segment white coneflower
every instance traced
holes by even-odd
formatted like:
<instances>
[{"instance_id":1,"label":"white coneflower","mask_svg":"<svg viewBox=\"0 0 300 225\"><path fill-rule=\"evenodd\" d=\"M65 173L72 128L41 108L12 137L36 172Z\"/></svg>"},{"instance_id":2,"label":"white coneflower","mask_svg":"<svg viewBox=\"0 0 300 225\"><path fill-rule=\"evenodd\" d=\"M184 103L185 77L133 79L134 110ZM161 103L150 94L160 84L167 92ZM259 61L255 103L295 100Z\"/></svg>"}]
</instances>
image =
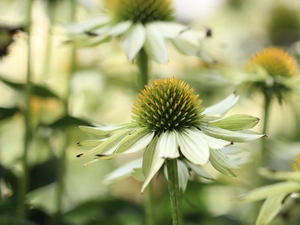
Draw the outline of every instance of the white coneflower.
<instances>
[{"instance_id":1,"label":"white coneflower","mask_svg":"<svg viewBox=\"0 0 300 225\"><path fill-rule=\"evenodd\" d=\"M265 136L248 130L253 127L259 122L258 118L246 115L235 115L225 118L221 118L225 113L237 103L239 97L234 93L216 105L204 109L198 95L195 95L192 88L186 83L175 78L169 78L153 81L141 91L132 109L132 121L127 124L123 124L116 126L88 127L82 126L78 127L82 130L99 136L99 140L95 141L81 142L81 145L86 145L95 146L92 150L78 155L77 157L92 155L96 156L93 162L103 159L110 159L122 154L126 154L144 150L142 165L142 169L144 176L144 183L142 188L142 192L156 173L163 165L166 160L173 159L178 159L180 164L182 163L188 168L194 169L197 174L197 166L206 164L210 160L213 166L220 171L229 171L236 166L219 150L235 142L240 142L251 141ZM181 188L185 189L187 179L179 177L182 183ZM185 170L186 177L188 177L188 170L182 169L179 173ZM112 136L107 138L107 134Z\"/></svg>"},{"instance_id":2,"label":"white coneflower","mask_svg":"<svg viewBox=\"0 0 300 225\"><path fill-rule=\"evenodd\" d=\"M175 11L171 0L162 0L158 1L154 0L105 0L107 12L106 14L84 22L67 26L67 30L72 34L90 34L91 38L90 42L94 45L100 44L109 40L113 37L118 37L125 52L129 60L133 60L143 48L151 58L157 62L164 63L168 63L168 53L166 43L167 39L182 53L186 55L201 56L200 43L203 38L211 35L211 31L204 27L201 32L192 30L187 26L177 23L175 19Z\"/></svg>"}]
</instances>

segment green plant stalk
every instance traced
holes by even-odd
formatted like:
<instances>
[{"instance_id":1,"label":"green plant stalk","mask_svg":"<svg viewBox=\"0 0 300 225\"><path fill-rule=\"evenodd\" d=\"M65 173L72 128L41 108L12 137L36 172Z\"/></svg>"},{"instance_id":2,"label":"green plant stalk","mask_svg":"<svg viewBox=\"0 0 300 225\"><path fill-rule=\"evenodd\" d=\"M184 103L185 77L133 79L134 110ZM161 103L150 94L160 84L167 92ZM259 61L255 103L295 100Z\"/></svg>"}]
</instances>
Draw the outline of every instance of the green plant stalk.
<instances>
[{"instance_id":1,"label":"green plant stalk","mask_svg":"<svg viewBox=\"0 0 300 225\"><path fill-rule=\"evenodd\" d=\"M177 159L171 159L165 161L167 167L168 177L169 191L170 195L171 211L172 215L173 225L182 225L183 223L181 210L180 199L180 194L179 183L178 172Z\"/></svg>"},{"instance_id":2,"label":"green plant stalk","mask_svg":"<svg viewBox=\"0 0 300 225\"><path fill-rule=\"evenodd\" d=\"M69 136L68 132L66 132L65 137L65 143L62 150L59 160L57 179L57 191L56 195L57 201L56 200L57 205L57 209L55 218L54 219L53 224L56 224L61 223L62 219L62 211L63 199L65 188L65 178L67 161L67 157L66 150L68 146L69 142ZM74 45L70 45L70 54L71 58L70 63L69 81L70 81L75 68L76 49ZM68 116L69 113L69 105L70 87L69 82L68 82L65 101L64 100L65 111ZM76 10L76 0L72 0L71 3L71 12L70 21L73 22L75 18Z\"/></svg>"},{"instance_id":3,"label":"green plant stalk","mask_svg":"<svg viewBox=\"0 0 300 225\"><path fill-rule=\"evenodd\" d=\"M144 86L148 84L149 78L149 61L148 56L143 48L142 48L138 54L137 61L138 68L139 70L138 83L140 90L144 89Z\"/></svg>"},{"instance_id":4,"label":"green plant stalk","mask_svg":"<svg viewBox=\"0 0 300 225\"><path fill-rule=\"evenodd\" d=\"M137 57L137 64L139 71L138 78L138 82L139 90L145 89L144 88L144 86L148 84L149 74L149 59L144 49L141 49ZM146 192L145 208L146 216L146 224L149 225L155 225L154 205L153 202L154 198L153 191L153 182L151 181L148 186Z\"/></svg>"},{"instance_id":5,"label":"green plant stalk","mask_svg":"<svg viewBox=\"0 0 300 225\"><path fill-rule=\"evenodd\" d=\"M146 206L145 210L146 212L146 224L149 225L155 225L154 210L153 187L153 183L152 181L148 184L146 192Z\"/></svg>"},{"instance_id":6,"label":"green plant stalk","mask_svg":"<svg viewBox=\"0 0 300 225\"><path fill-rule=\"evenodd\" d=\"M18 202L16 210L16 213L19 218L26 218L27 214L27 209L25 203L25 196L28 190L29 175L28 160L28 152L30 143L32 138L32 134L31 115L30 102L32 94L31 71L31 19L33 0L28 0L27 4L26 15L26 19L25 23L27 35L27 74L26 78L25 97L25 109L24 116L25 130L23 150L23 154L21 160L23 172L22 176L20 178L18 198Z\"/></svg>"}]
</instances>

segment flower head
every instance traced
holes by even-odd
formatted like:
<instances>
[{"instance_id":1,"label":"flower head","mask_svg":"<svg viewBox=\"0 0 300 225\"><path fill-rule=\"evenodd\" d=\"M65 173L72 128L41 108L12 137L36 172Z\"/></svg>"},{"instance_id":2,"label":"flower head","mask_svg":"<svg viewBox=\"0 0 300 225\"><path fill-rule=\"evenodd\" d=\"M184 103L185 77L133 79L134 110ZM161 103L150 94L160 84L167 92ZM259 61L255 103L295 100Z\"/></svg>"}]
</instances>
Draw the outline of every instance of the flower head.
<instances>
[{"instance_id":1,"label":"flower head","mask_svg":"<svg viewBox=\"0 0 300 225\"><path fill-rule=\"evenodd\" d=\"M248 74L248 76L244 79L243 84L249 92L257 90L261 91L265 96L270 99L274 96L274 97L278 98L279 102L281 103L285 94L289 92L297 89L300 81L298 74L299 74L299 69L296 60L287 52L281 48L277 47L269 47L253 55L247 64L245 69Z\"/></svg>"},{"instance_id":2,"label":"flower head","mask_svg":"<svg viewBox=\"0 0 300 225\"><path fill-rule=\"evenodd\" d=\"M257 67L262 67L268 74L269 75L273 77L279 76L288 77L292 77L298 75L299 71L298 66L296 61L289 53L282 49L278 47L269 47L257 53L251 58L246 66L246 71L251 73L256 71Z\"/></svg>"},{"instance_id":3,"label":"flower head","mask_svg":"<svg viewBox=\"0 0 300 225\"><path fill-rule=\"evenodd\" d=\"M201 56L200 45L200 41L207 36L208 31L205 27L201 32L192 31L187 26L180 24L175 21L175 12L171 0L162 0L158 1L152 0L105 0L107 10L107 14L95 18L78 24L74 24L67 26L67 30L72 34L76 35L85 33L91 36L89 43L93 45L100 44L109 40L113 37L118 37L125 52L129 60L133 60L141 49L144 48L147 54L154 60L159 63L168 63L168 53L165 39L167 39L181 52L186 55Z\"/></svg>"},{"instance_id":4,"label":"flower head","mask_svg":"<svg viewBox=\"0 0 300 225\"><path fill-rule=\"evenodd\" d=\"M122 154L126 154L144 150L142 162L142 171L144 178L143 190L158 171L163 167L165 160L172 159L177 159L179 171L179 179L184 191L189 174L189 170L193 170L201 176L209 177L209 175L199 167L210 161L215 168L219 171L230 176L234 176L232 169L239 168L232 161L228 159L220 149L232 144L234 142L242 142L254 140L265 136L248 130L253 127L258 123L259 119L248 115L235 115L225 118L222 117L227 111L235 105L238 100L238 96L234 93L216 105L203 109L199 95L193 94L193 90L188 84L175 78L169 78L165 79L152 81L139 95L132 109L132 119L131 123L114 126L88 127L82 126L78 127L82 130L99 136L99 140L95 141L80 142L81 145L95 146L92 150L78 155L77 158L94 154L95 158L92 162L105 159L110 159Z\"/></svg>"}]
</instances>

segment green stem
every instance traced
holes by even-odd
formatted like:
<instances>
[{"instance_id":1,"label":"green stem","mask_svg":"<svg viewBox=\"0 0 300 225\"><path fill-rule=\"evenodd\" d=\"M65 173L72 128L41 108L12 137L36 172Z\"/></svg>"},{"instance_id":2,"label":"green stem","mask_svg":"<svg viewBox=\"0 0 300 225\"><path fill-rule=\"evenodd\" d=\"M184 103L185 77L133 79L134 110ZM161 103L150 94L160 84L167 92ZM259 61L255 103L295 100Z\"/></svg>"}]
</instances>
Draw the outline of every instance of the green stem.
<instances>
[{"instance_id":1,"label":"green stem","mask_svg":"<svg viewBox=\"0 0 300 225\"><path fill-rule=\"evenodd\" d=\"M139 87L141 90L145 88L143 87L148 84L149 74L149 61L148 56L145 51L144 49L141 49L139 53L138 52L137 63L139 70L140 75L138 81Z\"/></svg>"},{"instance_id":2,"label":"green stem","mask_svg":"<svg viewBox=\"0 0 300 225\"><path fill-rule=\"evenodd\" d=\"M155 225L154 211L153 192L153 182L151 181L148 186L146 192L146 203L145 207L146 213L146 224L149 225Z\"/></svg>"},{"instance_id":3,"label":"green stem","mask_svg":"<svg viewBox=\"0 0 300 225\"><path fill-rule=\"evenodd\" d=\"M24 200L25 202L25 196L28 190L29 171L28 164L28 155L29 145L31 141L32 136L31 117L30 101L32 93L31 72L31 31L30 33L31 27L31 22L32 6L33 0L28 0L26 14L26 29L28 37L27 38L27 74L26 78L25 97L25 110L24 114L25 132L24 139L23 154L21 159L23 174L20 179L18 198L18 204L16 209L18 217L22 218L26 218L27 212L26 206Z\"/></svg>"},{"instance_id":4,"label":"green stem","mask_svg":"<svg viewBox=\"0 0 300 225\"><path fill-rule=\"evenodd\" d=\"M149 74L149 59L144 49L141 49L137 57L137 64L139 71L138 81L139 89L140 90L144 89L144 86L148 84ZM147 197L145 202L146 218L146 224L149 225L155 225L154 205L153 202L154 197L153 194L153 185L151 181L147 189Z\"/></svg>"},{"instance_id":5,"label":"green stem","mask_svg":"<svg viewBox=\"0 0 300 225\"><path fill-rule=\"evenodd\" d=\"M169 189L171 206L172 217L173 221L173 225L181 225L183 224L182 217L180 202L180 196L179 181L178 174L177 159L170 159L172 160L167 160L165 161L167 166L168 178Z\"/></svg>"},{"instance_id":6,"label":"green stem","mask_svg":"<svg viewBox=\"0 0 300 225\"><path fill-rule=\"evenodd\" d=\"M66 130L65 137L65 143L64 145L59 159L57 185L57 191L56 195L57 201L57 208L56 215L54 219L54 224L60 224L62 221L62 211L63 199L65 188L65 183L64 181L66 172L67 158L66 150L68 146L69 142L69 135L67 131ZM75 63L76 49L74 45L70 45L70 64L69 77L69 81L67 85L66 86L67 89L66 94L66 98L64 103L66 115L69 115L69 102L70 90L70 86L69 84L73 73L75 68ZM71 6L71 12L70 21L73 22L75 18L76 10L76 0L73 0L70 2Z\"/></svg>"}]
</instances>

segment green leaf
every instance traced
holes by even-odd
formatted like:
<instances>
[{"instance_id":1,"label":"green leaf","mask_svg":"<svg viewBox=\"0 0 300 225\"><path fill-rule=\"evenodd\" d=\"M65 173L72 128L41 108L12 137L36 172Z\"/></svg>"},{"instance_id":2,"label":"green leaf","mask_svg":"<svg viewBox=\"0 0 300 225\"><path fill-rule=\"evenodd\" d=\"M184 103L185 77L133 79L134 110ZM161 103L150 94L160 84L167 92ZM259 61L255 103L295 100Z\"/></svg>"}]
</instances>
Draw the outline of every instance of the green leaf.
<instances>
[{"instance_id":1,"label":"green leaf","mask_svg":"<svg viewBox=\"0 0 300 225\"><path fill-rule=\"evenodd\" d=\"M19 108L15 107L11 108L4 108L0 107L0 120L10 117L11 117L17 112L19 112Z\"/></svg>"},{"instance_id":2,"label":"green leaf","mask_svg":"<svg viewBox=\"0 0 300 225\"><path fill-rule=\"evenodd\" d=\"M70 126L78 126L79 124L82 125L90 126L91 124L85 120L78 118L70 116L67 115L55 121L51 124L47 125L48 124L43 124L44 126L48 126L54 128L58 127L60 128Z\"/></svg>"},{"instance_id":3,"label":"green leaf","mask_svg":"<svg viewBox=\"0 0 300 225\"><path fill-rule=\"evenodd\" d=\"M43 86L36 84L32 84L32 94L40 97L47 98L53 98L60 99L56 94L49 89ZM1 81L8 86L18 91L25 91L26 85L27 84L21 83L10 81L1 77L0 76L0 81Z\"/></svg>"},{"instance_id":4,"label":"green leaf","mask_svg":"<svg viewBox=\"0 0 300 225\"><path fill-rule=\"evenodd\" d=\"M255 225L265 225L269 224L272 220L279 212L282 209L283 205L283 201L287 196L287 194L285 193L279 193L279 194L272 196L268 197L265 201L261 209Z\"/></svg>"},{"instance_id":5,"label":"green leaf","mask_svg":"<svg viewBox=\"0 0 300 225\"><path fill-rule=\"evenodd\" d=\"M233 115L219 120L208 122L210 125L218 127L224 129L235 131L239 130L250 129L254 127L258 124L259 120L259 118L248 115L236 114L238 115Z\"/></svg>"}]
</instances>

